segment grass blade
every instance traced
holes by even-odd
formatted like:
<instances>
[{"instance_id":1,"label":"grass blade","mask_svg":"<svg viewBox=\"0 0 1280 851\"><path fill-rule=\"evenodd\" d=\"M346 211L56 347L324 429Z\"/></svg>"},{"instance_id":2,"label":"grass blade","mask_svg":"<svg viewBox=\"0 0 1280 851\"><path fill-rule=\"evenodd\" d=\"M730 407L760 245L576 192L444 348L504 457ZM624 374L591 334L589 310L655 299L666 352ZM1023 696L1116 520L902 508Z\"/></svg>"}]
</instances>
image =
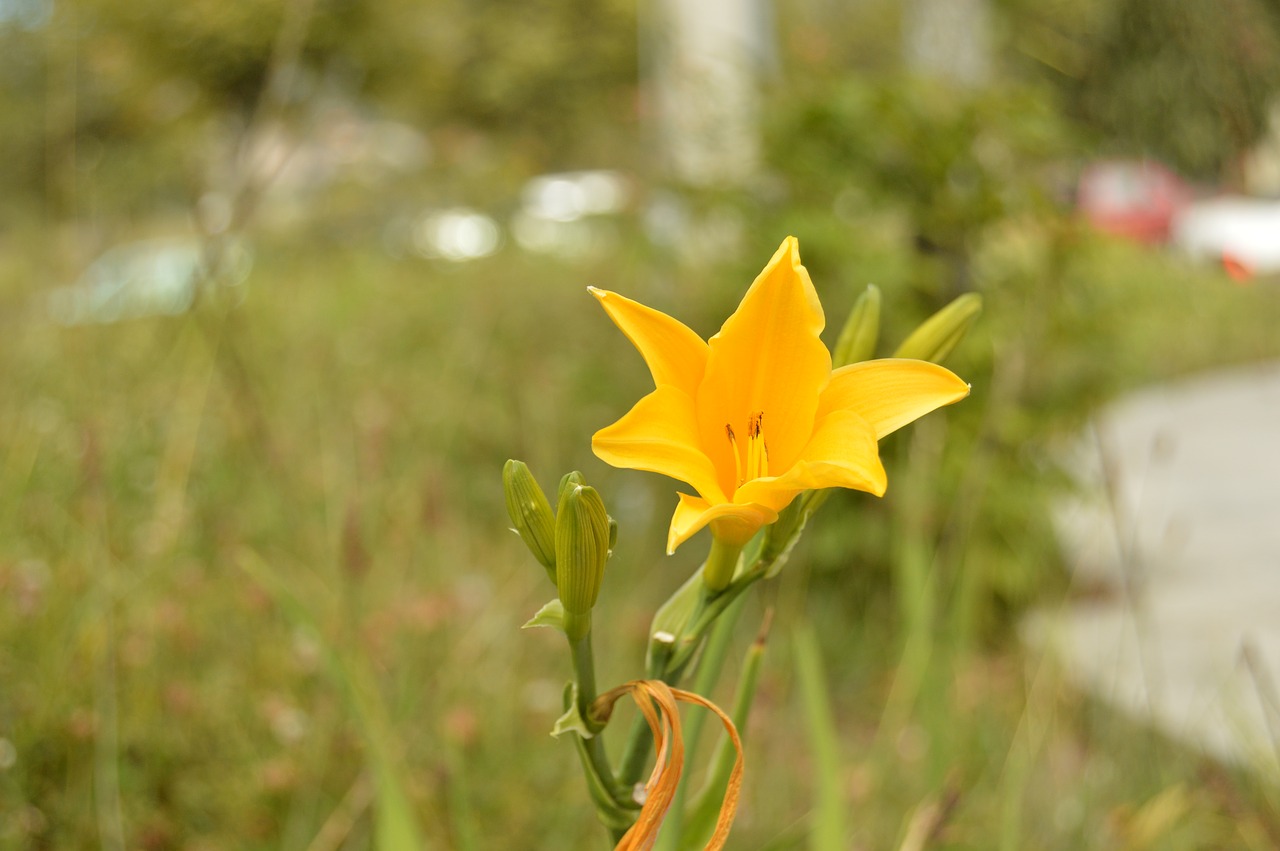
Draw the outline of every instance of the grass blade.
<instances>
[{"instance_id":1,"label":"grass blade","mask_svg":"<svg viewBox=\"0 0 1280 851\"><path fill-rule=\"evenodd\" d=\"M419 851L427 847L409 802L402 766L395 757L393 726L366 665L350 652L343 652L326 642L312 612L257 554L247 553L239 561L241 568L267 590L290 618L312 631L320 645L331 674L342 688L363 739L370 771L375 780L375 848L379 851Z\"/></svg>"},{"instance_id":2,"label":"grass blade","mask_svg":"<svg viewBox=\"0 0 1280 851\"><path fill-rule=\"evenodd\" d=\"M794 630L793 648L805 720L814 767L817 799L809 834L809 848L813 851L839 851L847 847L845 840L847 830L839 777L838 738L830 705L830 697L824 674L819 647L812 626L802 623Z\"/></svg>"}]
</instances>

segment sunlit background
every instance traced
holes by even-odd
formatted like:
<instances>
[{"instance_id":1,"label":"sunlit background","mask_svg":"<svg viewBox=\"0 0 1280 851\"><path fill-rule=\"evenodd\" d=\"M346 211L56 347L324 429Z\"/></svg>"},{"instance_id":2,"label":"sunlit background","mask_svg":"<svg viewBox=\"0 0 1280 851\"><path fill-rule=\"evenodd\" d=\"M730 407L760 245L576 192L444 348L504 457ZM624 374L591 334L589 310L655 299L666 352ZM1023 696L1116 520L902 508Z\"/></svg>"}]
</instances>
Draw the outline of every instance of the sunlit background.
<instances>
[{"instance_id":1,"label":"sunlit background","mask_svg":"<svg viewBox=\"0 0 1280 851\"><path fill-rule=\"evenodd\" d=\"M712 0L474 1L458 0L0 0L0 849L391 849L404 834L432 849L605 848L569 744L548 737L570 669L557 636L518 629L555 591L508 527L499 478L505 458L525 459L547 489L573 468L599 488L622 530L597 613L596 651L603 685L640 673L650 615L706 554L704 540L663 555L673 483L602 465L588 439L652 386L642 362L584 290L589 284L620 291L712 334L785 235L796 235L834 331L868 283L884 294L883 355L924 317L965 291L983 294L985 312L947 364L974 386L969 400L883 442L891 486L886 500L846 493L829 502L782 575L750 603L737 654L771 607L776 615L748 740L748 775L731 849L812 849L817 764L835 752L847 849L1280 848L1277 754L1265 730L1280 731L1280 644L1267 633L1261 651L1228 636L1223 675L1247 669L1253 738L1222 746L1232 712L1206 732L1151 721L1160 691L1118 702L1047 637L1046 619L1094 606L1137 607L1134 562L1152 560L1116 499L1130 473L1173 452L1167 438L1108 443L1096 423L1144 388L1280 358L1280 3L1275 0ZM803 623L819 635L839 741L818 754L795 683L790 631ZM1258 443L1223 440L1261 468L1280 456L1280 396L1245 381ZM1097 497L1119 567L1098 570L1075 504ZM1175 631L1189 653L1224 640L1195 618ZM1226 478L1222 492L1256 505L1275 491ZM1273 599L1279 580L1261 574L1239 597ZM1276 544L1261 525L1232 534ZM387 807L414 822L399 835Z\"/></svg>"}]
</instances>

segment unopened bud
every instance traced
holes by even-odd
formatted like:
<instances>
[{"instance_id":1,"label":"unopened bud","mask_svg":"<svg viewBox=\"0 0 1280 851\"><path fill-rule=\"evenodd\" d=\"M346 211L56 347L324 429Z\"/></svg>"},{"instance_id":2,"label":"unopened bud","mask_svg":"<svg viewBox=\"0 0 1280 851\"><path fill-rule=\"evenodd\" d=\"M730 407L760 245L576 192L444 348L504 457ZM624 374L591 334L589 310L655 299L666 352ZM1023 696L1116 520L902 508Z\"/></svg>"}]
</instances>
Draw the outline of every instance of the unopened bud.
<instances>
[{"instance_id":1,"label":"unopened bud","mask_svg":"<svg viewBox=\"0 0 1280 851\"><path fill-rule=\"evenodd\" d=\"M794 541L802 530L808 519L805 509L806 501L803 496L792 500L790 504L778 513L778 520L767 527L761 551L761 560L771 565L780 558L785 558Z\"/></svg>"},{"instance_id":2,"label":"unopened bud","mask_svg":"<svg viewBox=\"0 0 1280 851\"><path fill-rule=\"evenodd\" d=\"M960 296L926 320L899 346L893 357L911 358L941 363L957 346L982 309L982 296L976 293L967 293Z\"/></svg>"},{"instance_id":3,"label":"unopened bud","mask_svg":"<svg viewBox=\"0 0 1280 851\"><path fill-rule=\"evenodd\" d=\"M869 284L856 301L842 329L832 356L833 367L839 367L871 359L874 355L879 333L881 300L880 292L876 286Z\"/></svg>"},{"instance_id":4,"label":"unopened bud","mask_svg":"<svg viewBox=\"0 0 1280 851\"><path fill-rule=\"evenodd\" d=\"M549 502L526 465L522 461L508 460L503 469L503 480L507 509L515 529L534 556L546 569L551 580L555 583L555 521Z\"/></svg>"},{"instance_id":5,"label":"unopened bud","mask_svg":"<svg viewBox=\"0 0 1280 851\"><path fill-rule=\"evenodd\" d=\"M555 524L556 574L558 592L566 613L573 615L587 615L594 606L600 591L609 550L609 519L602 500L594 488L579 485L564 488L561 495Z\"/></svg>"},{"instance_id":6,"label":"unopened bud","mask_svg":"<svg viewBox=\"0 0 1280 851\"><path fill-rule=\"evenodd\" d=\"M580 471L572 471L563 475L557 488L557 506L568 488L585 485L585 479Z\"/></svg>"}]
</instances>

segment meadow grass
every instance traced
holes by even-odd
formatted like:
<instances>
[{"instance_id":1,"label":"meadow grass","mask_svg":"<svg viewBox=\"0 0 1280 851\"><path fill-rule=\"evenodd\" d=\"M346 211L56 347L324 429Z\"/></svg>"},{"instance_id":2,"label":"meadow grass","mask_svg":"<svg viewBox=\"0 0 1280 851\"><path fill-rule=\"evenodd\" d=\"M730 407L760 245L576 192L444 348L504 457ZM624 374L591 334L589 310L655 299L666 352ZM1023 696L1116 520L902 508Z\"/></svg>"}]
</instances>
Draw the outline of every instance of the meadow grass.
<instances>
[{"instance_id":1,"label":"meadow grass","mask_svg":"<svg viewBox=\"0 0 1280 851\"><path fill-rule=\"evenodd\" d=\"M0 266L0 373L0 724L14 758L0 769L0 848L355 849L369 847L391 783L429 848L604 848L570 746L548 737L569 671L556 636L517 628L554 594L543 573L508 531L499 478L506 457L525 459L547 488L567 469L583 469L623 528L596 615L600 683L605 688L639 671L650 613L697 565L699 545L661 554L672 489L654 476L610 470L590 455L588 437L647 389L645 369L584 291L589 283L629 293L712 333L776 238L726 262L681 266L628 243L618 253L569 263L515 250L460 267L387 255L370 239L264 237L241 304L216 299L186 315L65 329L46 320L38 298L60 265L55 245L35 240ZM949 644L948 615L935 613L903 698L903 623L890 574L859 561L860 535L895 553L893 516L861 494L829 505L782 575L749 604L729 658L731 675L769 605L777 612L747 738L748 778L730 848L807 848L820 766L811 750L791 634L799 626L827 684L849 848L895 848L938 813L929 848L1265 848L1280 845L1280 796L1262 779L1208 760L1114 716L1067 687L1050 663L1017 647L1001 600L1059 602L1070 583L1041 558L1053 540L1032 551L975 546L961 563L983 603L959 646ZM1084 237L1057 271L1050 298L1029 277L1046 269L1042 244L1013 231L978 259L989 311L955 368L975 383L974 408L995 404L984 387L994 363L1017 365L999 428L1035 437L1026 466L1046 463L1047 445L1109 396L1144 382L1222 363L1280 355L1280 291L1265 283L1246 289L1157 255ZM856 293L834 252L815 253L815 281L841 281L828 304L830 326ZM1049 493L1012 482L998 468L983 500L998 521L1002 502ZM899 262L865 258L891 282ZM885 450L905 470L906 440ZM952 464L974 464L971 445Z\"/></svg>"}]
</instances>

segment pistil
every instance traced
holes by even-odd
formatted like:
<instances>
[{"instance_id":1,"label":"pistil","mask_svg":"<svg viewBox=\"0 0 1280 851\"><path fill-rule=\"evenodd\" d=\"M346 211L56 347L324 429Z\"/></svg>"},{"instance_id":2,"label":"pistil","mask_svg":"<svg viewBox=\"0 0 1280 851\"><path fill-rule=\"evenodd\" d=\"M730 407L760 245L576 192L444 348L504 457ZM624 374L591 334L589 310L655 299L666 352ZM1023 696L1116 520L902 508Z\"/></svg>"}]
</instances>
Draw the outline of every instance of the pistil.
<instances>
[{"instance_id":1,"label":"pistil","mask_svg":"<svg viewBox=\"0 0 1280 851\"><path fill-rule=\"evenodd\" d=\"M726 424L725 429L731 448L731 454L733 455L735 466L735 477L737 486L741 486L745 480L743 476L743 465L742 460L736 440L735 434L730 424Z\"/></svg>"}]
</instances>

